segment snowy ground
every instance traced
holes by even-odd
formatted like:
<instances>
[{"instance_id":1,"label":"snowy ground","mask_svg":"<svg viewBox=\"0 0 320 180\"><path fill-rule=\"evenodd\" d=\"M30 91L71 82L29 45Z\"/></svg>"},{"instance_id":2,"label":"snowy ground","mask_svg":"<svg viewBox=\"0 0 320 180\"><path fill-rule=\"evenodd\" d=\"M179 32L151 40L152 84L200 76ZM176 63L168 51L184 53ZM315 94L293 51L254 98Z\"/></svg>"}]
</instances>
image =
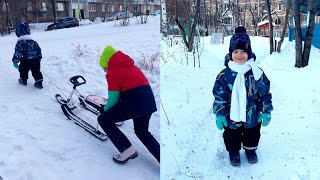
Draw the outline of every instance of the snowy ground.
<instances>
[{"instance_id":1,"label":"snowy ground","mask_svg":"<svg viewBox=\"0 0 320 180\"><path fill-rule=\"evenodd\" d=\"M161 59L160 63L161 69L161 128L162 156L166 160L161 163L161 180L172 179L178 180L197 179L261 179L320 180L320 174L320 142L320 84L318 80L320 76L320 50L312 47L309 66L301 69L295 68L295 51L294 42L285 41L282 47L282 52L269 55L269 48L268 39L260 37L251 37L252 47L257 56L257 63L265 72L271 82L271 90L274 109L270 125L261 129L261 138L257 152L259 163L252 165L248 163L242 149L240 153L242 163L240 167L232 167L229 162L229 158L223 142L222 132L216 128L215 116L212 112L212 104L214 100L212 90L217 75L224 67L224 56L228 53L228 49L230 37L226 37L225 44L210 45L210 38L200 39L205 42L201 47L202 52L201 59L201 68L193 67L193 58L189 57L189 66L186 65L186 57L182 50L183 45L177 40L173 40L173 47L167 46L171 42L166 38L161 39Z\"/></svg>"},{"instance_id":2,"label":"snowy ground","mask_svg":"<svg viewBox=\"0 0 320 180\"><path fill-rule=\"evenodd\" d=\"M84 96L92 93L107 97L107 87L104 73L98 64L99 57L105 46L110 44L132 57L138 63L150 60L152 55L156 55L160 52L159 35L159 16L155 17L149 17L147 24L141 24L134 18L130 19L130 25L126 27L117 26L117 22L111 22L46 32L32 29L32 37L38 42L42 49L43 57L41 67L44 77L44 89L40 90L33 86L34 81L30 73L28 86L24 87L18 84L19 73L12 65L11 61L17 37L13 34L0 38L0 64L1 68L0 75L1 82L0 93L0 124L1 128L0 135L0 175L5 180L69 180L73 179L82 180L118 179L123 180L128 179L145 180L160 179L160 168L158 163L138 139L134 133L132 121L127 121L120 128L129 138L139 154L138 158L129 162L125 165L119 165L113 162L112 155L118 153L110 140L103 142L94 137L65 117L54 97L58 93L68 95L72 87L69 78L75 75L83 75L88 83L77 88ZM143 70L149 80L155 94L158 109L160 109L160 88L159 61L154 62L155 69L152 73L145 69ZM151 118L149 131L160 141L160 112L156 111ZM92 116L90 120L96 123L96 116ZM158 61L159 56L155 56Z\"/></svg>"}]
</instances>

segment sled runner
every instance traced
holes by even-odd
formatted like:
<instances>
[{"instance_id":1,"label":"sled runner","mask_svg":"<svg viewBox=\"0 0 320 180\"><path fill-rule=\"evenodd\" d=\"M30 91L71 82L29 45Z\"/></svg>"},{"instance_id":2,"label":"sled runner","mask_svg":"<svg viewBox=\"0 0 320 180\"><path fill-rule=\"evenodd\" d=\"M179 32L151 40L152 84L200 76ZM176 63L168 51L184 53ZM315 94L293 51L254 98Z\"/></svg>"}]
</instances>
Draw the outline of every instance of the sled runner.
<instances>
[{"instance_id":1,"label":"sled runner","mask_svg":"<svg viewBox=\"0 0 320 180\"><path fill-rule=\"evenodd\" d=\"M100 131L99 132L98 125L98 121L96 127L93 126L86 121L75 113L75 111L80 111L77 107L78 104L96 115L100 115L100 110L103 109L104 105L107 103L107 99L96 95L95 94L91 94L85 97L81 95L77 89L75 88L86 83L86 81L83 77L78 75L70 78L70 82L73 84L73 88L68 98L69 99L64 99L60 94L56 94L55 97L57 101L61 104L61 108L63 112L68 119L73 120L76 124L80 126L98 138L103 141L107 139L107 135ZM72 99L74 94L75 95L76 95L79 102L77 103ZM123 122L122 122L116 124L119 126L123 124Z\"/></svg>"}]
</instances>

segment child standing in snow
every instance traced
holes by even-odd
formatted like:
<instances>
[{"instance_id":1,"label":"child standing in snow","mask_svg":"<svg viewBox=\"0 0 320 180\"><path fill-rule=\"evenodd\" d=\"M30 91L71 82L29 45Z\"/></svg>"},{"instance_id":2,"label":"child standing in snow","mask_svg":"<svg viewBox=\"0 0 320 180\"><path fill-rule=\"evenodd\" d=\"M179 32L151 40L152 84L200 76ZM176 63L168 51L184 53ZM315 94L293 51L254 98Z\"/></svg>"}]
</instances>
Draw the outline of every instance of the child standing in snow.
<instances>
[{"instance_id":1,"label":"child standing in snow","mask_svg":"<svg viewBox=\"0 0 320 180\"><path fill-rule=\"evenodd\" d=\"M17 24L15 33L18 38L18 40L15 47L15 51L12 60L14 67L18 69L20 73L20 77L18 81L19 83L23 85L27 85L28 74L31 69L32 75L33 76L35 80L35 82L34 86L40 89L44 88L43 87L42 84L43 78L42 74L40 70L40 63L42 58L41 49L36 41L33 40L29 35L31 34L29 26L27 22L22 21Z\"/></svg>"},{"instance_id":2,"label":"child standing in snow","mask_svg":"<svg viewBox=\"0 0 320 180\"><path fill-rule=\"evenodd\" d=\"M213 111L216 116L216 125L219 130L225 129L223 135L226 150L229 152L230 162L233 166L240 166L240 156L239 152L241 148L241 142L249 163L255 163L258 161L256 153L260 137L260 131L261 125L266 126L270 123L271 117L270 113L273 109L271 99L270 86L270 82L267 77L260 68L259 69L252 57L252 53L249 36L244 33L238 33L233 35L230 41L229 54L231 55L232 61L228 61L228 67L223 70L218 74L213 90L213 94L215 98L213 106Z\"/></svg>"},{"instance_id":3,"label":"child standing in snow","mask_svg":"<svg viewBox=\"0 0 320 180\"><path fill-rule=\"evenodd\" d=\"M107 46L104 50L100 58L100 66L106 73L106 77L108 85L108 99L107 103L104 107L104 112L98 116L98 121L100 125L115 146L119 150L120 154L113 157L113 159L116 163L125 164L128 160L133 159L138 156L137 152L132 146L130 142L124 134L118 128L115 123L131 119L133 119L135 133L142 143L146 146L149 151L157 160L160 164L160 145L148 130L150 118L153 112L157 110L153 93L148 81L140 69L134 65L134 61L127 55L120 51L116 51L112 46Z\"/></svg>"}]
</instances>

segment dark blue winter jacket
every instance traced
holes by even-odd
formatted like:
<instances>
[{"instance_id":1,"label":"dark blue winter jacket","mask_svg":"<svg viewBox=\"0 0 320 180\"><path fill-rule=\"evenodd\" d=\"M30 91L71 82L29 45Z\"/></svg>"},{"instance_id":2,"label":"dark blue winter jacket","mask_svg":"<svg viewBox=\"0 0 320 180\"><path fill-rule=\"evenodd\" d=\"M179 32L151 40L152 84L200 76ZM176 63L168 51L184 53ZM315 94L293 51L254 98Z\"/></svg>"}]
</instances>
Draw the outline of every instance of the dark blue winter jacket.
<instances>
[{"instance_id":1,"label":"dark blue winter jacket","mask_svg":"<svg viewBox=\"0 0 320 180\"><path fill-rule=\"evenodd\" d=\"M31 60L41 61L42 58L41 49L36 41L33 40L29 35L31 34L29 26L27 22L21 22L17 24L16 29L16 34L18 38L18 40L15 47L15 52L13 56L12 61L15 62Z\"/></svg>"},{"instance_id":2,"label":"dark blue winter jacket","mask_svg":"<svg viewBox=\"0 0 320 180\"><path fill-rule=\"evenodd\" d=\"M245 85L247 93L247 107L246 105L247 118L245 123L232 121L230 117L231 97L233 85L238 72L233 71L229 68L226 68L220 72L216 79L213 90L213 93L215 100L213 104L213 112L218 116L226 116L229 128L235 129L243 125L246 128L250 128L254 127L258 124L257 120L260 112L265 113L270 113L273 109L272 102L271 100L272 96L270 92L270 82L267 77L264 73L258 81L255 81L252 70L248 71L245 75Z\"/></svg>"}]
</instances>

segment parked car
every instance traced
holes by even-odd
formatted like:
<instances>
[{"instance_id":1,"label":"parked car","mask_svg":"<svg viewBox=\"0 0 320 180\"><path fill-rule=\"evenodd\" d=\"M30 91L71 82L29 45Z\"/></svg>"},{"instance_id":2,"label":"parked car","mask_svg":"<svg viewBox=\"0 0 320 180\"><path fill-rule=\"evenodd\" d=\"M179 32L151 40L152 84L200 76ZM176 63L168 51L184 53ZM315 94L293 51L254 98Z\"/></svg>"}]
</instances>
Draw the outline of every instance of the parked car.
<instances>
[{"instance_id":1,"label":"parked car","mask_svg":"<svg viewBox=\"0 0 320 180\"><path fill-rule=\"evenodd\" d=\"M156 10L150 14L153 16L157 16L156 15L160 14L160 10Z\"/></svg>"},{"instance_id":2,"label":"parked car","mask_svg":"<svg viewBox=\"0 0 320 180\"><path fill-rule=\"evenodd\" d=\"M47 30L47 31L57 29L67 28L79 26L79 21L74 17L65 17L67 18L62 18L55 20L53 24L48 25Z\"/></svg>"},{"instance_id":3,"label":"parked car","mask_svg":"<svg viewBox=\"0 0 320 180\"><path fill-rule=\"evenodd\" d=\"M130 11L124 12L126 11L120 11L122 12L118 12L113 16L114 20L116 20L123 19L127 17L128 18L132 18L133 17L133 13L129 12Z\"/></svg>"},{"instance_id":4,"label":"parked car","mask_svg":"<svg viewBox=\"0 0 320 180\"><path fill-rule=\"evenodd\" d=\"M114 21L114 16L110 16L112 17L107 17L105 18L105 22Z\"/></svg>"}]
</instances>

